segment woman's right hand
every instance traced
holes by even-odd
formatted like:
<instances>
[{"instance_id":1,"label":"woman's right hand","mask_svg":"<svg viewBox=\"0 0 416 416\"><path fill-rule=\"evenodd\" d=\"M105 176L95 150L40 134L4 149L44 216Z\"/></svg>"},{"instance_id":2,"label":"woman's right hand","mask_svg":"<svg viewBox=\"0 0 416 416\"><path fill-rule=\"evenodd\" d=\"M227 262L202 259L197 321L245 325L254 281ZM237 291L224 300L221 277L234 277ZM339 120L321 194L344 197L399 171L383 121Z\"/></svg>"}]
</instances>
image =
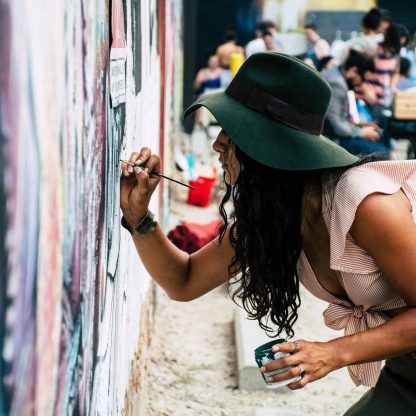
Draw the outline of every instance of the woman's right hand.
<instances>
[{"instance_id":1,"label":"woman's right hand","mask_svg":"<svg viewBox=\"0 0 416 416\"><path fill-rule=\"evenodd\" d=\"M160 180L160 176L152 175L152 171L160 171L160 160L159 156L152 154L150 148L143 147L140 152L136 152L132 153L128 161L136 166L135 167L124 162L121 165L122 172L120 180L120 205L125 219L130 227L133 228L143 219L147 212L149 203L152 195Z\"/></svg>"}]
</instances>

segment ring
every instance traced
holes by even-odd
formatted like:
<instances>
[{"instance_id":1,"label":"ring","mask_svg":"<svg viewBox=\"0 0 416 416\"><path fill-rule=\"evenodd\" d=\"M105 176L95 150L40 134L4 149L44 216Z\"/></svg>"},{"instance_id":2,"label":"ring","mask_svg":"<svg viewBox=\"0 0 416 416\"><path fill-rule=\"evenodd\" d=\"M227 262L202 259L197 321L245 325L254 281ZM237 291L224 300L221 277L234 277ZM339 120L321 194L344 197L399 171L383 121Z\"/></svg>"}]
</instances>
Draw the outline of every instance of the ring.
<instances>
[{"instance_id":1,"label":"ring","mask_svg":"<svg viewBox=\"0 0 416 416\"><path fill-rule=\"evenodd\" d=\"M299 345L297 340L293 342L294 350L293 348L293 353L295 353L299 351Z\"/></svg>"},{"instance_id":2,"label":"ring","mask_svg":"<svg viewBox=\"0 0 416 416\"><path fill-rule=\"evenodd\" d=\"M299 377L301 377L305 374L305 370L303 369L301 365L298 365L299 371Z\"/></svg>"}]
</instances>

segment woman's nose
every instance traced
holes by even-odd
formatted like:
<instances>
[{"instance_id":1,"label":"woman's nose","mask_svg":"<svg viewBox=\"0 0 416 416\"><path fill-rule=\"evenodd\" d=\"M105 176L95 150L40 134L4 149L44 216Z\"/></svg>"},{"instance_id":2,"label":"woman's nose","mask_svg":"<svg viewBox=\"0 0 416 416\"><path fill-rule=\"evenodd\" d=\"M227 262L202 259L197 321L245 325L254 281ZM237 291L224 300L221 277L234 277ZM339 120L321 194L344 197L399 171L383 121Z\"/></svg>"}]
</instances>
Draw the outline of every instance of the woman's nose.
<instances>
[{"instance_id":1,"label":"woman's nose","mask_svg":"<svg viewBox=\"0 0 416 416\"><path fill-rule=\"evenodd\" d=\"M213 151L217 152L219 151L217 145L218 147L218 139L217 139L213 142L212 147Z\"/></svg>"}]
</instances>

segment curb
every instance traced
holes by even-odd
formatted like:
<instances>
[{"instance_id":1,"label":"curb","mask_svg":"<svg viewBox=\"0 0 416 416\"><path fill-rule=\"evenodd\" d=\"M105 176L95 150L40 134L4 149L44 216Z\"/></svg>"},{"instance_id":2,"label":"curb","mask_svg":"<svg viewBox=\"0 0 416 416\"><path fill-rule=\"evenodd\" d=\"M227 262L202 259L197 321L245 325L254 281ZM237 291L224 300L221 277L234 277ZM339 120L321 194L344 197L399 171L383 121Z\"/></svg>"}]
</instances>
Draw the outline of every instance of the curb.
<instances>
[{"instance_id":1,"label":"curb","mask_svg":"<svg viewBox=\"0 0 416 416\"><path fill-rule=\"evenodd\" d=\"M274 391L267 388L254 359L254 349L260 345L271 340L259 326L257 320L249 320L245 311L236 305L234 312L234 327L237 356L238 384L239 389L254 391L257 390L263 390ZM274 389L277 391L282 389Z\"/></svg>"}]
</instances>

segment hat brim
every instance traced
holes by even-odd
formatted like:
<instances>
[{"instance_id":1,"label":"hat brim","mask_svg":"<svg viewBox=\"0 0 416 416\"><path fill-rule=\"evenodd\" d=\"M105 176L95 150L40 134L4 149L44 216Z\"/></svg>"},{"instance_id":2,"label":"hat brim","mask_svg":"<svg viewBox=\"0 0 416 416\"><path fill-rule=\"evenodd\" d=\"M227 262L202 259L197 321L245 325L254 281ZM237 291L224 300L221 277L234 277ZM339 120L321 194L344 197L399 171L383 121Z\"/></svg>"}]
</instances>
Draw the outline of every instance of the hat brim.
<instances>
[{"instance_id":1,"label":"hat brim","mask_svg":"<svg viewBox=\"0 0 416 416\"><path fill-rule=\"evenodd\" d=\"M358 162L359 158L351 154L323 135L317 135L293 128L251 109L225 92L219 92L205 95L196 100L184 113L185 118L202 106L207 108L234 143L244 152L257 161L265 165L279 169L288 170L312 170L348 166Z\"/></svg>"}]
</instances>

